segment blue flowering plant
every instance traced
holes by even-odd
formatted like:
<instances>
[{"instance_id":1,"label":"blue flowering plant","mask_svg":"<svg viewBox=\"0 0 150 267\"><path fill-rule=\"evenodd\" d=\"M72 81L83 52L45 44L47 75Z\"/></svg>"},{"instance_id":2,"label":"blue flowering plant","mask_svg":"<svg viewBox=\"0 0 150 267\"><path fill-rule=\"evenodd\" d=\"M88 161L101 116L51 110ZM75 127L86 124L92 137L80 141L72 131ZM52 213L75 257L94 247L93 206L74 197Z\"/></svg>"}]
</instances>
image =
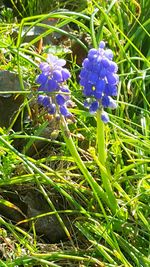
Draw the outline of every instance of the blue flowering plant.
<instances>
[{"instance_id":1,"label":"blue flowering plant","mask_svg":"<svg viewBox=\"0 0 150 267\"><path fill-rule=\"evenodd\" d=\"M82 64L82 68L80 74L80 84L83 89L83 94L86 98L84 105L85 107L89 108L89 113L97 115L97 147L90 150L93 157L98 163L100 170L103 186L107 195L109 204L108 204L113 212L117 211L119 207L114 194L111 184L108 167L107 156L105 141L105 129L104 124L109 123L109 114L103 109L108 108L115 109L117 106L117 104L113 97L118 95L117 88L119 81L119 77L117 74L118 68L117 64L113 60L113 54L112 50L105 48L105 42L101 41L98 48L93 48L89 50L87 58L85 58Z\"/></svg>"},{"instance_id":2,"label":"blue flowering plant","mask_svg":"<svg viewBox=\"0 0 150 267\"><path fill-rule=\"evenodd\" d=\"M56 116L62 115L67 118L71 117L72 116L70 112L68 111L68 107L71 103L70 98L70 91L66 83L67 81L70 77L71 76L69 70L63 67L66 63L65 59L60 59L56 56L49 54L47 57L47 61L45 62L41 62L39 66L39 67L41 71L40 75L37 77L36 82L40 85L38 89L43 94L39 94L38 99L38 103L44 106L47 110L49 114Z\"/></svg>"},{"instance_id":3,"label":"blue flowering plant","mask_svg":"<svg viewBox=\"0 0 150 267\"><path fill-rule=\"evenodd\" d=\"M109 49L105 49L105 42L101 41L98 49L93 48L89 50L87 58L85 58L83 62L82 67L80 74L80 84L83 88L83 93L86 98L84 105L89 108L90 113L95 113L99 108L101 115L101 120L106 124L109 120L109 116L104 110L104 108L108 108L115 109L117 106L116 101L112 97L117 95L117 87L119 80L117 73L118 68L117 64L113 60L113 52Z\"/></svg>"},{"instance_id":4,"label":"blue flowering plant","mask_svg":"<svg viewBox=\"0 0 150 267\"><path fill-rule=\"evenodd\" d=\"M117 64L113 60L113 54L111 50L105 48L105 43L101 41L98 49L93 48L89 50L88 57L84 59L80 75L80 84L83 88L83 93L86 98L85 105L92 114L97 112L97 135L98 155L98 159L100 166L101 175L104 189L97 183L86 167L79 154L71 136L71 134L66 121L66 117L71 119L72 115L68 109L70 106L71 100L70 95L70 91L67 85L67 81L71 76L69 71L63 66L67 63L64 59L60 59L56 56L48 54L46 62L41 62L39 67L41 72L36 81L39 85L39 89L38 102L46 108L48 113L59 118L60 118L60 125L63 136L67 146L78 167L95 193L97 199L99 202L99 194L103 200L109 206L113 213L115 213L118 207L113 192L107 172L105 163L106 161L106 154L104 130L104 124L108 122L109 120L108 114L104 110L104 108L116 108L116 102L112 97L117 95L117 87L119 79L117 73Z\"/></svg>"}]
</instances>

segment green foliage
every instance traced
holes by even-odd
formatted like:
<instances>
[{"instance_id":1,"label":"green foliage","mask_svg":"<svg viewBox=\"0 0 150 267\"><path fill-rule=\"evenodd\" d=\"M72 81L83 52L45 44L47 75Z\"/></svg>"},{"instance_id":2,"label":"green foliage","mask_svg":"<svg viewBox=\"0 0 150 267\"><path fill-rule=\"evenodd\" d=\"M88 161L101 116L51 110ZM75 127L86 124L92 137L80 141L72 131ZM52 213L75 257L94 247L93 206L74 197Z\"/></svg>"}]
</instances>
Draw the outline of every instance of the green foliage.
<instances>
[{"instance_id":1,"label":"green foliage","mask_svg":"<svg viewBox=\"0 0 150 267\"><path fill-rule=\"evenodd\" d=\"M14 122L10 125L9 129L1 130L0 143L0 182L1 188L8 186L15 185L17 190L18 184L36 186L48 203L66 233L68 239L67 248L62 247L54 252L43 253L39 247L34 226L33 228L34 235L9 222L5 218L1 218L0 225L6 229L8 237L15 240L16 244L13 248L14 254L0 261L1 266L63 266L103 266L148 267L150 263L149 243L150 235L150 210L149 206L150 196L149 138L150 128L150 95L149 91L150 79L150 49L148 45L150 28L149 17L149 1L88 1L84 1L80 7L77 1L54 1L46 1L39 7L41 1L28 1L26 7L23 0L19 2L24 7L23 12L29 9L30 11L20 23L8 24L0 21L0 32L3 37L0 41L0 60L2 69L13 70L19 75L21 89L19 93L27 96L19 111L26 113L25 120L21 117L22 129L18 132L13 128ZM85 110L82 103L83 98L81 90L78 84L78 72L81 67L78 63L78 58L87 53L88 47L97 45L101 40L106 41L108 47L114 51L114 56L119 68L120 81L118 99L118 108L110 114L111 122L104 127L107 156L105 167L102 163L99 141L96 129L96 119ZM35 102L37 93L35 79L39 62L45 59L45 54L47 50L54 51L57 55L65 57L74 77L70 82L70 89L76 106L70 110L74 114L75 122L67 126L71 133L71 138L66 138L65 131L63 127L64 135L60 132L57 140L49 138L51 132L58 130L49 117L49 122L45 123L45 114L35 106L31 106L29 102ZM45 188L50 187L61 195L69 205L61 212L72 215L73 235L65 226L57 209L53 204ZM50 38L48 43L42 50L37 53L37 44L42 38ZM44 149L33 154L28 154L33 144L38 146L41 141ZM40 27L43 31L26 40L28 33L36 27ZM52 42L57 39L59 34L64 37L72 44L68 46L59 39L57 44ZM69 54L73 49L74 44L79 47L79 54ZM24 148L17 147L14 142L23 140ZM43 22L48 19L56 19L55 24L47 24ZM15 38L11 35L15 28L17 34ZM80 38L80 32L85 34L85 39ZM56 11L41 15L38 11L47 13L52 10ZM49 131L47 136L44 132L47 126ZM58 8L68 8L69 10L55 10ZM24 85L25 80L28 85L26 89ZM30 218L33 224L36 218ZM63 44L66 49L60 49ZM71 29L66 28L67 24Z\"/></svg>"}]
</instances>

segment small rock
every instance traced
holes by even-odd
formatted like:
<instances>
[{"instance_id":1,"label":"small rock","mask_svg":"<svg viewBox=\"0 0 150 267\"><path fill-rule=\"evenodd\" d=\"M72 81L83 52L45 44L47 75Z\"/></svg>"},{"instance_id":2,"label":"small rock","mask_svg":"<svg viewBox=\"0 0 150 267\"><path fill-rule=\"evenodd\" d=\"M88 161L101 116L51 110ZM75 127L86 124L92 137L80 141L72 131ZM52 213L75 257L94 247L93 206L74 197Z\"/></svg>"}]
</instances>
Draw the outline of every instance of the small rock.
<instances>
[{"instance_id":1,"label":"small rock","mask_svg":"<svg viewBox=\"0 0 150 267\"><path fill-rule=\"evenodd\" d=\"M18 75L12 72L3 70L5 71L0 71L0 127L5 127L7 128L11 124L16 113L19 109L24 100L24 96L20 94L16 94L10 93L9 95L9 91L21 91L20 83L19 80Z\"/></svg>"}]
</instances>

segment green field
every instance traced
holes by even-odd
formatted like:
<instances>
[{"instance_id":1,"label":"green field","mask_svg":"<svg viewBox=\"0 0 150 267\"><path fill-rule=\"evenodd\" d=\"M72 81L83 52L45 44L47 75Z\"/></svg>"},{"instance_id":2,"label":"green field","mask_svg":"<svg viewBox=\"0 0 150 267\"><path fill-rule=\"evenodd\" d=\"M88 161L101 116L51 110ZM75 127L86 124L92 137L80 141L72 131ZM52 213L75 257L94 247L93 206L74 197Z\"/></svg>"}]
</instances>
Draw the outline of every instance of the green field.
<instances>
[{"instance_id":1,"label":"green field","mask_svg":"<svg viewBox=\"0 0 150 267\"><path fill-rule=\"evenodd\" d=\"M150 99L150 0L113 1L93 0L42 1L36 0L11 0L9 1L0 1L0 160L0 266L11 267L25 266L82 267L87 266L100 267L150 267L150 261Z\"/></svg>"}]
</instances>

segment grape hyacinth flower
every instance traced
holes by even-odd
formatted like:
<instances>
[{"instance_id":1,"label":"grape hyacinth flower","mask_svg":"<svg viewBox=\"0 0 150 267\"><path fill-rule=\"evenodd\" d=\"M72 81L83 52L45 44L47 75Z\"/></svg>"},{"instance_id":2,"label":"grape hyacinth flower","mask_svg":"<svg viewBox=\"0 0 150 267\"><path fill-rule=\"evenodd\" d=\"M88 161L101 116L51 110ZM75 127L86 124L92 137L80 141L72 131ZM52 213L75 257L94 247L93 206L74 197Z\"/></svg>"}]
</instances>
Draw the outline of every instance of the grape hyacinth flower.
<instances>
[{"instance_id":1,"label":"grape hyacinth flower","mask_svg":"<svg viewBox=\"0 0 150 267\"><path fill-rule=\"evenodd\" d=\"M113 52L109 49L105 49L105 42L101 41L98 49L93 48L89 50L87 58L85 58L82 64L82 68L80 74L80 84L83 88L83 94L87 99L84 106L89 108L90 113L95 113L99 108L101 111L101 120L105 123L109 122L109 118L108 114L104 110L104 108L108 108L115 109L117 106L116 101L112 97L117 95L117 87L119 80L119 78L117 74L118 68L117 64L113 60Z\"/></svg>"},{"instance_id":2,"label":"grape hyacinth flower","mask_svg":"<svg viewBox=\"0 0 150 267\"><path fill-rule=\"evenodd\" d=\"M39 67L41 71L40 75L37 77L36 82L40 85L38 89L38 90L43 92L44 94L38 96L38 102L46 108L49 114L51 114L55 115L60 114L64 116L65 117L71 117L71 113L69 112L67 108L70 104L70 91L67 85L66 86L66 81L71 77L70 73L67 69L63 67L66 63L65 59L60 59L56 56L49 54L47 57L47 61L45 62L41 62Z\"/></svg>"}]
</instances>

